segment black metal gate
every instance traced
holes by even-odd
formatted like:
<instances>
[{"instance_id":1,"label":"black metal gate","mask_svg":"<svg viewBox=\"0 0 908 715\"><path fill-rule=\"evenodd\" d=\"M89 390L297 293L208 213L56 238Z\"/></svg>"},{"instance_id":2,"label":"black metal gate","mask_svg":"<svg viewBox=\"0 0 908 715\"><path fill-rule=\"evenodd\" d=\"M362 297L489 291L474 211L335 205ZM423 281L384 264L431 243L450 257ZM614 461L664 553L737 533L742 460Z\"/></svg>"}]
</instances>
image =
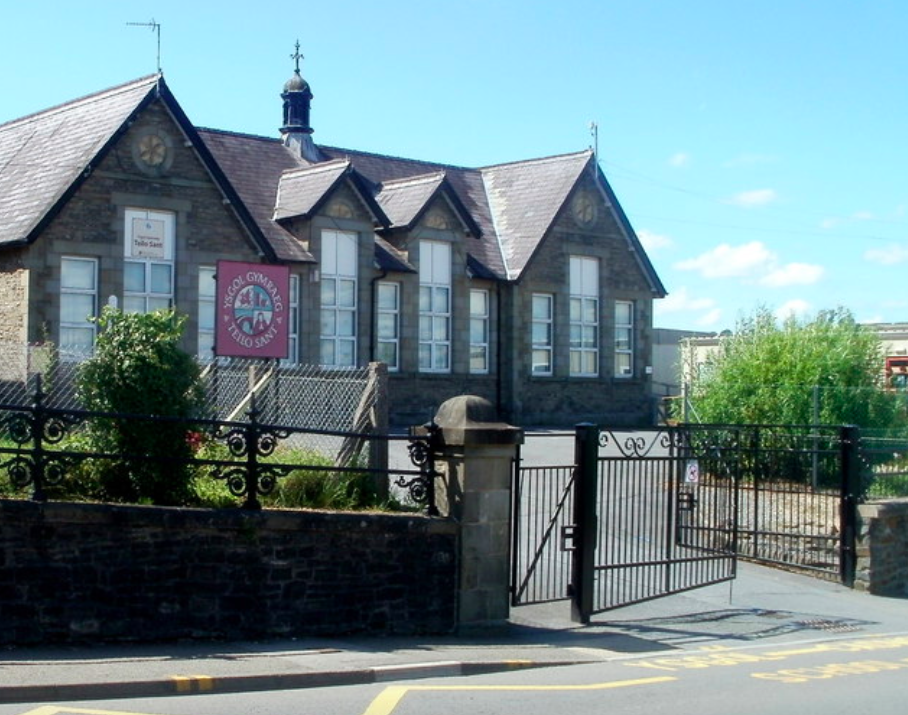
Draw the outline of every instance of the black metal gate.
<instances>
[{"instance_id":1,"label":"black metal gate","mask_svg":"<svg viewBox=\"0 0 908 715\"><path fill-rule=\"evenodd\" d=\"M585 623L594 613L735 578L737 554L754 561L808 570L851 584L855 566L855 517L859 488L859 434L854 427L689 425L630 431L583 425L576 427L574 460L572 466L516 468L513 494L512 605L572 599L575 619Z\"/></svg>"},{"instance_id":2,"label":"black metal gate","mask_svg":"<svg viewBox=\"0 0 908 715\"><path fill-rule=\"evenodd\" d=\"M584 496L598 507L598 524L592 524L597 537L592 555L582 554L589 563L582 568L575 614L582 623L592 614L614 608L733 579L736 571L736 537L740 452L735 442L720 443L713 439L696 439L693 432L674 427L650 431L621 432L613 430L598 431L592 426L588 440L598 439L596 465L582 463ZM722 485L722 489L703 488L707 479Z\"/></svg>"},{"instance_id":3,"label":"black metal gate","mask_svg":"<svg viewBox=\"0 0 908 715\"><path fill-rule=\"evenodd\" d=\"M734 578L737 492L736 450L726 447L711 451L691 441L689 433L674 427L661 430L622 432L581 424L576 431L574 466L515 469L512 603L516 605L572 598L575 619L585 623L593 613ZM722 475L729 489L700 491L700 478L703 474Z\"/></svg>"}]
</instances>

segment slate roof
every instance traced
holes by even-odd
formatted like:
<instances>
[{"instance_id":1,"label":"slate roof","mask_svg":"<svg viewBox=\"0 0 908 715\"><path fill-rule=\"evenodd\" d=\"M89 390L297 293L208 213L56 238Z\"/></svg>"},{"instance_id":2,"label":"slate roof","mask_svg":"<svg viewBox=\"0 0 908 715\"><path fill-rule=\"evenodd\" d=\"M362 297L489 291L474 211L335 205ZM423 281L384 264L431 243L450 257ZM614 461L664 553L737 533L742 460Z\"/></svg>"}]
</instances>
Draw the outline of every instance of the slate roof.
<instances>
[{"instance_id":1,"label":"slate roof","mask_svg":"<svg viewBox=\"0 0 908 715\"><path fill-rule=\"evenodd\" d=\"M483 178L491 211L496 218L495 227L502 249L508 277L515 280L522 273L575 185L592 161L592 154L589 150L578 153L488 167L480 170Z\"/></svg>"},{"instance_id":2,"label":"slate roof","mask_svg":"<svg viewBox=\"0 0 908 715\"><path fill-rule=\"evenodd\" d=\"M158 77L153 75L0 125L0 244L26 243L34 239L37 230L90 168L132 114L136 112L154 91Z\"/></svg>"},{"instance_id":3,"label":"slate roof","mask_svg":"<svg viewBox=\"0 0 908 715\"><path fill-rule=\"evenodd\" d=\"M320 204L325 197L342 179L350 167L350 162L346 160L335 160L284 172L280 177L274 210L273 219L278 220L291 217L308 216Z\"/></svg>"},{"instance_id":4,"label":"slate roof","mask_svg":"<svg viewBox=\"0 0 908 715\"><path fill-rule=\"evenodd\" d=\"M162 99L194 145L243 225L264 254L283 261L315 261L303 244L281 225L285 218L310 215L341 180L349 181L372 212L378 231L411 228L430 202L442 193L473 236L467 242L470 270L479 277L518 280L583 174L593 171L605 199L610 204L655 294L664 294L664 289L590 151L479 168L467 168L393 157L321 145L317 149L326 161L311 165L278 139L193 127L160 77L155 74L0 126L0 245L31 241L104 152L127 126L127 120L155 98ZM376 263L386 270L414 270L402 254L376 235Z\"/></svg>"},{"instance_id":5,"label":"slate roof","mask_svg":"<svg viewBox=\"0 0 908 715\"><path fill-rule=\"evenodd\" d=\"M442 185L445 178L444 172L437 172L431 174L396 180L390 180L383 183L376 198L388 216L392 228L407 228L412 225Z\"/></svg>"},{"instance_id":6,"label":"slate roof","mask_svg":"<svg viewBox=\"0 0 908 715\"><path fill-rule=\"evenodd\" d=\"M319 145L321 153L330 158L348 158L358 173L374 186L376 192L380 191L383 184L419 176L442 173L463 207L478 227L479 238L468 243L468 251L473 258L486 267L488 273L500 280L506 278L505 266L492 219L481 174L477 170L431 162L400 158L353 150Z\"/></svg>"},{"instance_id":7,"label":"slate roof","mask_svg":"<svg viewBox=\"0 0 908 715\"><path fill-rule=\"evenodd\" d=\"M308 165L285 148L279 140L205 129L199 129L198 133L235 190L254 221L279 258L288 261L314 262L314 258L290 232L274 220L275 204L283 172L304 168Z\"/></svg>"}]
</instances>

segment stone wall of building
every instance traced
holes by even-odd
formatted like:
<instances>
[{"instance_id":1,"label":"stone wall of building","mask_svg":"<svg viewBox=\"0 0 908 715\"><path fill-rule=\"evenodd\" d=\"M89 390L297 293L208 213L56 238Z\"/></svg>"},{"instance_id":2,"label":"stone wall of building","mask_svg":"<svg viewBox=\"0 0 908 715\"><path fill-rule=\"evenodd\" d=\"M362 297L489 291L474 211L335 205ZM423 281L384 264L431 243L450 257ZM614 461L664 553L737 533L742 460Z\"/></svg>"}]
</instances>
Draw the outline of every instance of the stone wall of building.
<instances>
[{"instance_id":1,"label":"stone wall of building","mask_svg":"<svg viewBox=\"0 0 908 715\"><path fill-rule=\"evenodd\" d=\"M111 296L123 297L123 268L126 230L125 211L131 209L160 211L173 214L175 223L175 270L173 291L175 307L188 316L184 347L192 353L196 350L198 303L198 267L215 265L218 259L259 261L258 253L230 207L210 177L193 149L184 145L179 130L163 106L154 103L126 132L117 144L92 171L30 248L26 259L31 281L29 341L39 341L43 329L57 341L60 318L60 261L62 256L90 258L98 262L98 312ZM143 134L153 130L172 139L170 159L165 170L156 175L141 171L131 149Z\"/></svg>"},{"instance_id":2,"label":"stone wall of building","mask_svg":"<svg viewBox=\"0 0 908 715\"><path fill-rule=\"evenodd\" d=\"M514 376L509 385L509 396L514 408L506 415L509 420L520 424L571 425L581 421L629 426L653 424L655 410L651 396L652 294L647 280L618 223L610 212L600 211L592 224L583 227L567 212L556 220L549 236L530 262L520 283L509 287L512 294L505 310L510 342L504 365ZM597 377L571 377L570 372L570 288L568 276L571 256L595 257L600 261L599 362ZM548 293L554 296L554 337L553 374L549 376L532 375L532 293ZM614 373L615 300L632 302L634 306L634 350L633 377L616 377Z\"/></svg>"},{"instance_id":3,"label":"stone wall of building","mask_svg":"<svg viewBox=\"0 0 908 715\"><path fill-rule=\"evenodd\" d=\"M99 641L283 637L310 635L447 633L456 628L458 526L451 521L410 515L177 509L2 500L0 510L0 644Z\"/></svg>"},{"instance_id":4,"label":"stone wall of building","mask_svg":"<svg viewBox=\"0 0 908 715\"><path fill-rule=\"evenodd\" d=\"M908 500L894 500L858 506L859 518L857 541L855 588L877 595L904 597L908 596Z\"/></svg>"},{"instance_id":5,"label":"stone wall of building","mask_svg":"<svg viewBox=\"0 0 908 715\"><path fill-rule=\"evenodd\" d=\"M28 310L28 272L22 261L22 250L7 250L0 253L0 300L0 345L7 344L22 346L26 342Z\"/></svg>"}]
</instances>

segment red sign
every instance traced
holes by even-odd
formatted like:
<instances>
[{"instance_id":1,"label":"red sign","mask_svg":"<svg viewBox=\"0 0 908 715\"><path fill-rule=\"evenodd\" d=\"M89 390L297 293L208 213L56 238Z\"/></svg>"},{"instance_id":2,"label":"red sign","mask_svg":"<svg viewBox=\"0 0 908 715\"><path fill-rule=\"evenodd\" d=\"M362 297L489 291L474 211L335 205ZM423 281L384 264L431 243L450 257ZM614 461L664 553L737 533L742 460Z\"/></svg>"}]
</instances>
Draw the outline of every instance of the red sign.
<instances>
[{"instance_id":1,"label":"red sign","mask_svg":"<svg viewBox=\"0 0 908 715\"><path fill-rule=\"evenodd\" d=\"M215 338L215 355L220 356L276 358L287 358L290 309L289 267L227 261L218 261L216 270L217 318Z\"/></svg>"}]
</instances>

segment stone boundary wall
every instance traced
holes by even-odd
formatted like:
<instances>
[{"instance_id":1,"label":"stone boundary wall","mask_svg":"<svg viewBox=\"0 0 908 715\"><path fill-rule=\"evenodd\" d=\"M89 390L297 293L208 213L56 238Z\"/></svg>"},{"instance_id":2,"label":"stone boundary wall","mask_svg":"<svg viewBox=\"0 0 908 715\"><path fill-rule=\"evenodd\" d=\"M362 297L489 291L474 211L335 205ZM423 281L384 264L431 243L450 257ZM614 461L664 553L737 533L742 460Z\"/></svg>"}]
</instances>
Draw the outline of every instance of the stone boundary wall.
<instances>
[{"instance_id":1,"label":"stone boundary wall","mask_svg":"<svg viewBox=\"0 0 908 715\"><path fill-rule=\"evenodd\" d=\"M895 500L859 505L859 510L856 552L857 560L854 588L877 595L908 597L908 500Z\"/></svg>"},{"instance_id":2,"label":"stone boundary wall","mask_svg":"<svg viewBox=\"0 0 908 715\"><path fill-rule=\"evenodd\" d=\"M184 638L240 639L313 635L450 633L457 627L459 529L453 521L412 515L272 511L251 512L0 500L0 645L84 641L145 641Z\"/></svg>"}]
</instances>

